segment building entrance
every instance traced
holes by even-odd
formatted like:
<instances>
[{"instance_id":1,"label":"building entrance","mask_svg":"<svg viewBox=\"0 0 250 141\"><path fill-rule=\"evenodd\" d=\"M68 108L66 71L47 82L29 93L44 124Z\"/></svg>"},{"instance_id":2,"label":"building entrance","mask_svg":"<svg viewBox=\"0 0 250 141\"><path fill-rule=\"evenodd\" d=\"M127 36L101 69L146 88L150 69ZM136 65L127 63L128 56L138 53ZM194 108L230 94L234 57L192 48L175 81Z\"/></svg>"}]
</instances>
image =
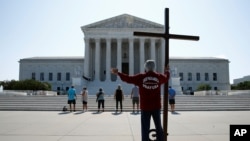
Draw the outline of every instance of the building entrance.
<instances>
[{"instance_id":1,"label":"building entrance","mask_svg":"<svg viewBox=\"0 0 250 141\"><path fill-rule=\"evenodd\" d=\"M129 63L122 63L122 73L129 74Z\"/></svg>"}]
</instances>

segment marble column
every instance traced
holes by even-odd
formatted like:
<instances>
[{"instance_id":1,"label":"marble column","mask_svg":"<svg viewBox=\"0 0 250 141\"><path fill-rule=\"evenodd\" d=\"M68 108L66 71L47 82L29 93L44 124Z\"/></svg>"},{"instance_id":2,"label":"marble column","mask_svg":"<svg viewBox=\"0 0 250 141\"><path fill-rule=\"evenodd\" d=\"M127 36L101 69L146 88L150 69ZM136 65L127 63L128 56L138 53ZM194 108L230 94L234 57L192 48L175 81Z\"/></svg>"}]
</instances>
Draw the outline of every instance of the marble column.
<instances>
[{"instance_id":1,"label":"marble column","mask_svg":"<svg viewBox=\"0 0 250 141\"><path fill-rule=\"evenodd\" d=\"M161 64L161 68L162 66L161 71L164 72L165 60L165 40L163 39L161 39L161 50L160 48L161 52L161 59L162 57L161 61L162 59Z\"/></svg>"},{"instance_id":2,"label":"marble column","mask_svg":"<svg viewBox=\"0 0 250 141\"><path fill-rule=\"evenodd\" d=\"M140 38L140 46L139 50L140 54L139 52L140 58L140 72L144 72L145 68L144 69L145 57L145 48L144 43L145 45L145 39L144 38Z\"/></svg>"},{"instance_id":3,"label":"marble column","mask_svg":"<svg viewBox=\"0 0 250 141\"><path fill-rule=\"evenodd\" d=\"M129 75L133 75L134 73L134 38L129 38Z\"/></svg>"},{"instance_id":4,"label":"marble column","mask_svg":"<svg viewBox=\"0 0 250 141\"><path fill-rule=\"evenodd\" d=\"M116 66L119 71L122 71L122 66L121 68L122 62L122 52L121 48L122 44L122 40L123 39L119 38L117 40L117 66Z\"/></svg>"},{"instance_id":5,"label":"marble column","mask_svg":"<svg viewBox=\"0 0 250 141\"><path fill-rule=\"evenodd\" d=\"M106 38L106 81L110 81L111 79L111 75L110 71L111 65L111 39L110 38Z\"/></svg>"},{"instance_id":6,"label":"marble column","mask_svg":"<svg viewBox=\"0 0 250 141\"><path fill-rule=\"evenodd\" d=\"M155 39L156 40L155 38L150 38L150 43L151 41L150 48L150 54L151 52L150 57L153 61L154 59L156 63L156 55L155 57L156 53Z\"/></svg>"},{"instance_id":7,"label":"marble column","mask_svg":"<svg viewBox=\"0 0 250 141\"><path fill-rule=\"evenodd\" d=\"M85 36L84 40L85 44L85 48L84 63L84 76L86 77L90 77L89 72L89 61L90 63L89 54L89 38L86 38Z\"/></svg>"},{"instance_id":8,"label":"marble column","mask_svg":"<svg viewBox=\"0 0 250 141\"><path fill-rule=\"evenodd\" d=\"M95 40L95 80L99 81L100 79L100 40L101 39L97 38Z\"/></svg>"}]
</instances>

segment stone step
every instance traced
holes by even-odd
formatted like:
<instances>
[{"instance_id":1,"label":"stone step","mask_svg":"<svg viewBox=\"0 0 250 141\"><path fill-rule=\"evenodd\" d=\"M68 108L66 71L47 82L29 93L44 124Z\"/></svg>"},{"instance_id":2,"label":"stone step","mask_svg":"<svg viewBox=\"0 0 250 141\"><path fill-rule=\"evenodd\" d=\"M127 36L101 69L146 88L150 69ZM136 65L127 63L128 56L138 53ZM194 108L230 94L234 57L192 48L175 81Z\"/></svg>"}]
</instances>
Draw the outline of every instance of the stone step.
<instances>
[{"instance_id":1,"label":"stone step","mask_svg":"<svg viewBox=\"0 0 250 141\"><path fill-rule=\"evenodd\" d=\"M181 95L176 97L176 111L205 111L214 110L212 111L221 110L250 110L250 95L238 96L191 96ZM0 110L6 110L39 111L61 111L63 106L67 106L67 96L0 96ZM115 111L115 101L112 96L106 96L105 99L105 111ZM125 100L123 102L123 111L132 111L132 103L131 99L127 96L125 96ZM89 111L95 111L97 108L97 104L95 100L95 96L89 96L88 107ZM81 98L77 98L76 110L82 110Z\"/></svg>"}]
</instances>

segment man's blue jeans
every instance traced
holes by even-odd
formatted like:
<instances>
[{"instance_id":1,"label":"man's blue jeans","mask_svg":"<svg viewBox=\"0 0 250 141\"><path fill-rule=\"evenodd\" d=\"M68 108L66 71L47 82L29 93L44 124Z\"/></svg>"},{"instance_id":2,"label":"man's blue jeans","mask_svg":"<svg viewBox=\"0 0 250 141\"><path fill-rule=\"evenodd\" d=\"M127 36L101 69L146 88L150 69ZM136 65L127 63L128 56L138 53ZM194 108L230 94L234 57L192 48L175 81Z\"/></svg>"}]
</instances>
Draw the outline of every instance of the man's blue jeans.
<instances>
[{"instance_id":1,"label":"man's blue jeans","mask_svg":"<svg viewBox=\"0 0 250 141\"><path fill-rule=\"evenodd\" d=\"M142 109L141 114L141 131L142 141L149 141L149 135L150 125L151 115L154 121L155 126L157 135L157 141L163 141L164 135L161 123L161 119L160 108L159 110L149 111L143 111Z\"/></svg>"}]
</instances>

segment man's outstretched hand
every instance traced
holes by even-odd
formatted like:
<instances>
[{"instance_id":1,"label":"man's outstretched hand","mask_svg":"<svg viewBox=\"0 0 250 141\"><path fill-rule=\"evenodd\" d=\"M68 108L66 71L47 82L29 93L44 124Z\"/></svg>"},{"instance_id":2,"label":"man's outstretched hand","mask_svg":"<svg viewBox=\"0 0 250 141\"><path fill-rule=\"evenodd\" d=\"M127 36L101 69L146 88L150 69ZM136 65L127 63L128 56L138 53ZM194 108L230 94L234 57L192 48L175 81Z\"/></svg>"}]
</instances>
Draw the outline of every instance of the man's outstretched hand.
<instances>
[{"instance_id":1,"label":"man's outstretched hand","mask_svg":"<svg viewBox=\"0 0 250 141\"><path fill-rule=\"evenodd\" d=\"M114 74L118 74L118 69L116 68L111 68L111 73Z\"/></svg>"}]
</instances>

